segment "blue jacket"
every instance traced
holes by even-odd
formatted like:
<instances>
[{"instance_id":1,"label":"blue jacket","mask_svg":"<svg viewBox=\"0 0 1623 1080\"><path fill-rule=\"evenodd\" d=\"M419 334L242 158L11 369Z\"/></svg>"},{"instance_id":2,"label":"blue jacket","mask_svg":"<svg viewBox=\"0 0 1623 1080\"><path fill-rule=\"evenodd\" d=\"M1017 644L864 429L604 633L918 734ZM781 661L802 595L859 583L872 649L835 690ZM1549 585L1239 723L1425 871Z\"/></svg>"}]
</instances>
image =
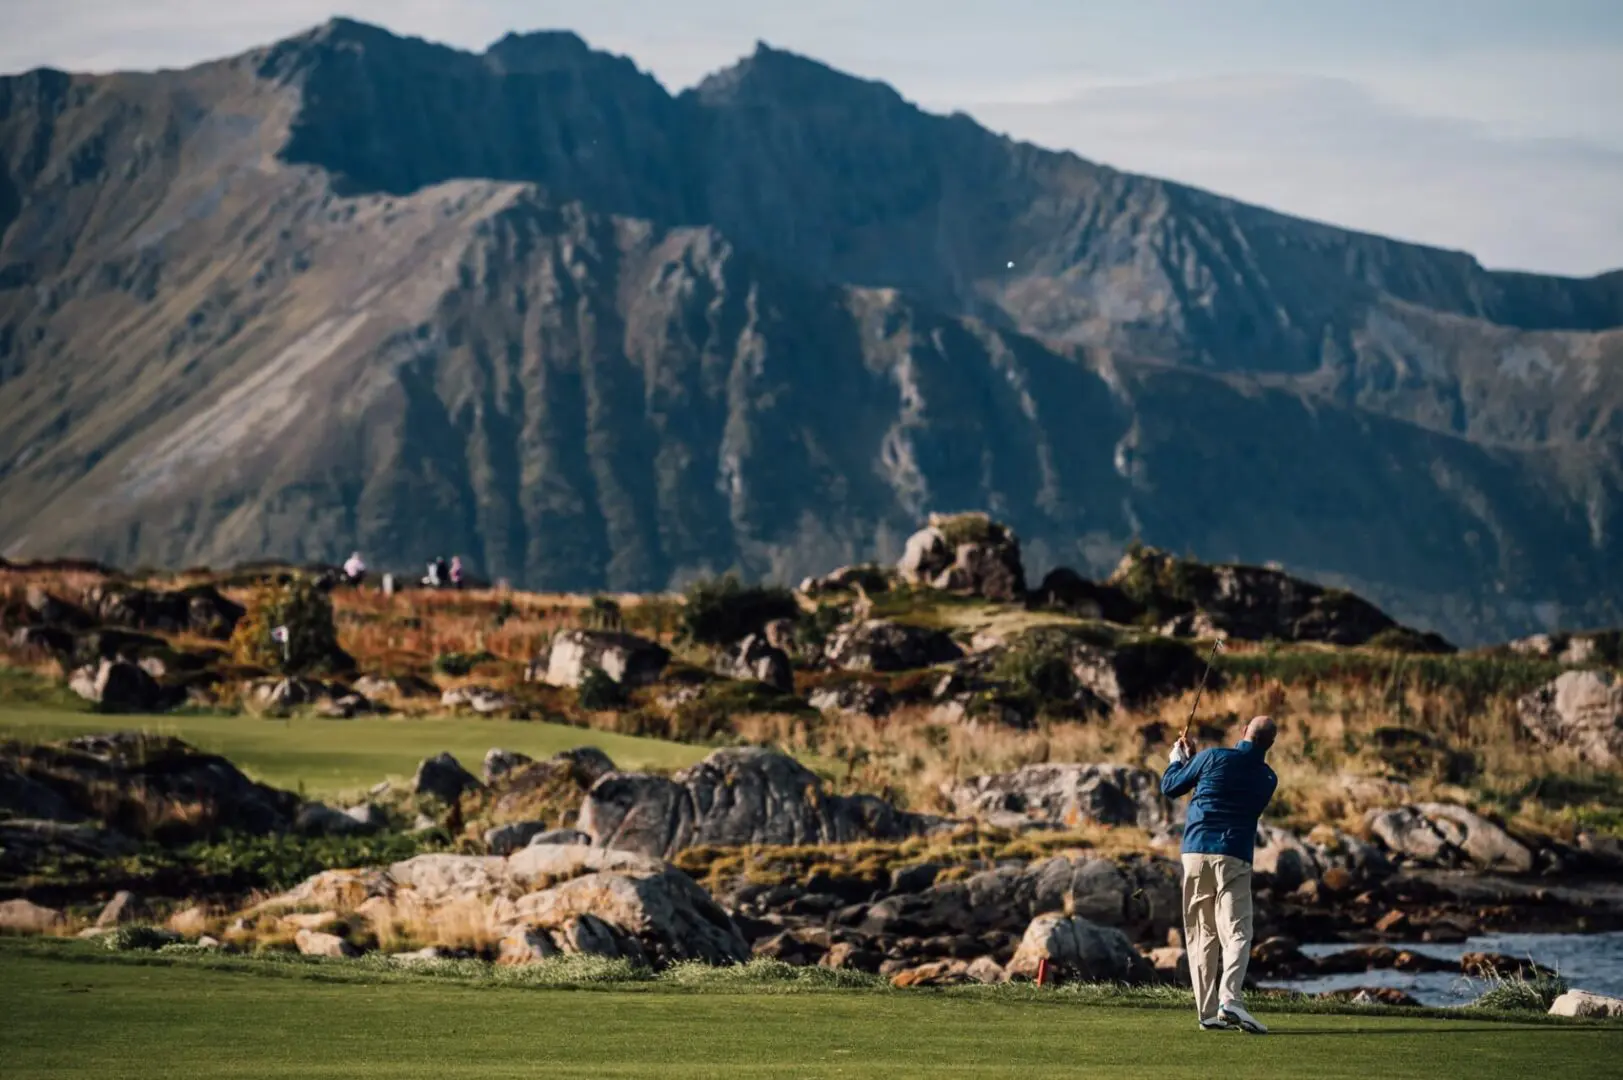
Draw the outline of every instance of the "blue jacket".
<instances>
[{"instance_id":1,"label":"blue jacket","mask_svg":"<svg viewBox=\"0 0 1623 1080\"><path fill-rule=\"evenodd\" d=\"M1265 760L1265 752L1248 741L1242 741L1233 748L1215 747L1201 751L1182 764L1171 763L1161 780L1161 793L1172 800L1194 790L1186 818L1182 846L1183 853L1226 855L1252 862L1259 818L1274 794L1279 779Z\"/></svg>"}]
</instances>

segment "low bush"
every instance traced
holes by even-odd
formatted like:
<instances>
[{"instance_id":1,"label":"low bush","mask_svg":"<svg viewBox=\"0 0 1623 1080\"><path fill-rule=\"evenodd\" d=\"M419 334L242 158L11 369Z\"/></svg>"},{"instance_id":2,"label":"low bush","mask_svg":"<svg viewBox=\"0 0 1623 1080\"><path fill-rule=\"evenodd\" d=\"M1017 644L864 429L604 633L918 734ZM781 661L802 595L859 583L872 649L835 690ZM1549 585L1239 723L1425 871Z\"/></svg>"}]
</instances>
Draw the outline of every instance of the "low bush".
<instances>
[{"instance_id":1,"label":"low bush","mask_svg":"<svg viewBox=\"0 0 1623 1080\"><path fill-rule=\"evenodd\" d=\"M449 652L441 654L434 659L433 666L435 671L448 676L457 677L467 676L480 664L498 660L496 656L484 649L474 653Z\"/></svg>"},{"instance_id":2,"label":"low bush","mask_svg":"<svg viewBox=\"0 0 1623 1080\"><path fill-rule=\"evenodd\" d=\"M629 698L625 688L617 681L598 668L587 670L578 687L578 703L582 709L595 712L618 710L628 704Z\"/></svg>"},{"instance_id":3,"label":"low bush","mask_svg":"<svg viewBox=\"0 0 1623 1080\"><path fill-rule=\"evenodd\" d=\"M339 646L331 599L311 578L300 576L281 584L261 585L249 597L245 616L239 621L230 640L234 658L242 664L290 673L340 674L354 669L354 660ZM278 640L277 633L285 631L286 641Z\"/></svg>"},{"instance_id":4,"label":"low bush","mask_svg":"<svg viewBox=\"0 0 1623 1080\"><path fill-rule=\"evenodd\" d=\"M697 582L687 590L681 616L680 634L685 640L699 644L726 645L759 631L769 622L782 618L796 618L800 610L791 592L785 588L769 586L744 586L731 574L718 579Z\"/></svg>"},{"instance_id":5,"label":"low bush","mask_svg":"<svg viewBox=\"0 0 1623 1080\"><path fill-rule=\"evenodd\" d=\"M1512 977L1494 979L1490 987L1472 1004L1476 1007L1499 1011L1522 1011L1547 1013L1556 998L1567 992L1569 987L1565 980L1557 975L1532 978Z\"/></svg>"}]
</instances>

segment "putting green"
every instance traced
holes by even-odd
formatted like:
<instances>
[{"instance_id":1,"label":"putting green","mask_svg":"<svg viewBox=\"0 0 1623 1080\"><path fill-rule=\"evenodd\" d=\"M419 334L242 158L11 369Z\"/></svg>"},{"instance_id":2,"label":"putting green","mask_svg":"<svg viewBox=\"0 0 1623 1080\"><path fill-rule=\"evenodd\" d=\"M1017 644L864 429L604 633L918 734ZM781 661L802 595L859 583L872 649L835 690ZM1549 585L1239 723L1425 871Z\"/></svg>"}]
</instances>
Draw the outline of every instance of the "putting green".
<instances>
[{"instance_id":1,"label":"putting green","mask_svg":"<svg viewBox=\"0 0 1623 1080\"><path fill-rule=\"evenodd\" d=\"M678 768L694 763L709 753L709 748L613 734L552 723L452 717L431 718L373 717L339 720L298 717L284 721L249 716L177 715L155 716L117 716L0 704L0 737L47 741L112 730L131 729L174 735L202 749L225 756L256 779L280 787L321 795L360 791L388 777L410 777L423 757L447 750L477 774L484 754L492 747L502 747L542 758L568 748L590 745L604 750L621 768Z\"/></svg>"},{"instance_id":2,"label":"putting green","mask_svg":"<svg viewBox=\"0 0 1623 1080\"><path fill-rule=\"evenodd\" d=\"M1615 1076L1623 1030L1613 1027L1311 1014L1268 1016L1276 1034L1200 1033L1186 1010L945 994L929 992L693 993L661 988L582 991L471 987L430 981L364 983L59 958L0 950L0 1071L10 1080L41 1077L342 1078L659 1077L1073 1077L1283 1080L1364 1080L1369 1077L1483 1080L1551 1076L1574 1080Z\"/></svg>"}]
</instances>

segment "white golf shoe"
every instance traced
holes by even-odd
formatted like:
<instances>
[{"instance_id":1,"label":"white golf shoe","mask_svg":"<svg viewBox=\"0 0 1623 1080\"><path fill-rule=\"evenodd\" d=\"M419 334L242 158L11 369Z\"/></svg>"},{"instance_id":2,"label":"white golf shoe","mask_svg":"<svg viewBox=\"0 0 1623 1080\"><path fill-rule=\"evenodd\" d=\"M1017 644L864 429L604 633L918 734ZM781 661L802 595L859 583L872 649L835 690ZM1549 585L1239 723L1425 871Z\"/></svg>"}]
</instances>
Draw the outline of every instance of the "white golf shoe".
<instances>
[{"instance_id":1,"label":"white golf shoe","mask_svg":"<svg viewBox=\"0 0 1623 1080\"><path fill-rule=\"evenodd\" d=\"M1200 1029L1211 1031L1221 1031L1234 1030L1234 1026L1220 1014L1200 1019L1199 1023Z\"/></svg>"},{"instance_id":2,"label":"white golf shoe","mask_svg":"<svg viewBox=\"0 0 1623 1080\"><path fill-rule=\"evenodd\" d=\"M1240 1003L1231 1001L1220 1006L1219 1015L1230 1024L1236 1026L1251 1034L1267 1034L1269 1029L1248 1012Z\"/></svg>"}]
</instances>

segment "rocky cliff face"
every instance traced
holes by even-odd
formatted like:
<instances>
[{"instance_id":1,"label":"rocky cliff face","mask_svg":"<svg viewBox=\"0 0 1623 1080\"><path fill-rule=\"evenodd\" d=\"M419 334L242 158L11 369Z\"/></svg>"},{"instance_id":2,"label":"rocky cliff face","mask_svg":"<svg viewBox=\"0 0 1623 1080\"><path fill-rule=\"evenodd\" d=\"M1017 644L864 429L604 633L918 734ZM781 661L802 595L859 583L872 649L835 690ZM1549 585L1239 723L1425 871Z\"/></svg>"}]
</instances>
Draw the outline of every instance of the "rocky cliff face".
<instances>
[{"instance_id":1,"label":"rocky cliff face","mask_svg":"<svg viewBox=\"0 0 1623 1080\"><path fill-rule=\"evenodd\" d=\"M727 567L787 579L864 557L890 558L926 510L983 507L1015 526L1034 573L1061 561L1101 574L1135 532L1172 551L1286 567L1366 594L1402 619L1464 641L1623 616L1612 581L1620 534L1623 273L1583 281L1486 271L1467 256L1331 229L1002 139L961 116L924 115L892 91L767 47L681 96L568 34L512 35L476 56L340 20L278 45L183 72L89 78L39 71L0 80L0 552L172 564L264 557L332 558L360 545L377 565L458 549L484 574L554 588L651 588Z\"/></svg>"}]
</instances>

